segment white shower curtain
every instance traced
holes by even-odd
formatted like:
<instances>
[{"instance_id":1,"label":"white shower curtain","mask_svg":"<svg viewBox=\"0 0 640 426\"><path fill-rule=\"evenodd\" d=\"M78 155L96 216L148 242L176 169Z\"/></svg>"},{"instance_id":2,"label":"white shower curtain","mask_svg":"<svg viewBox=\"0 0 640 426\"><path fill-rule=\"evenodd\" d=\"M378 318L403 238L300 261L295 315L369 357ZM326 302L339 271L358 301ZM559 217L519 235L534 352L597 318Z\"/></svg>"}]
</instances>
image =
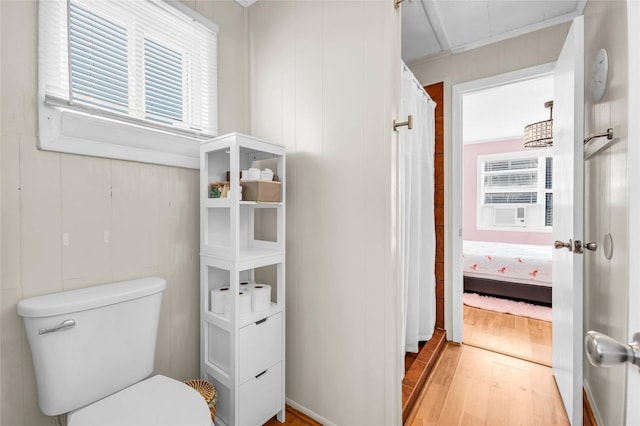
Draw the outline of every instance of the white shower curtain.
<instances>
[{"instance_id":1,"label":"white shower curtain","mask_svg":"<svg viewBox=\"0 0 640 426\"><path fill-rule=\"evenodd\" d=\"M404 316L403 326L404 346L405 352L418 352L418 341L427 341L432 337L435 326L436 313L435 288L435 233L434 210L434 157L435 135L435 104L428 95L409 69L403 63L402 82L402 121L410 114L413 118L413 129L401 128L400 149L402 154L400 158L400 184L403 251Z\"/></svg>"}]
</instances>

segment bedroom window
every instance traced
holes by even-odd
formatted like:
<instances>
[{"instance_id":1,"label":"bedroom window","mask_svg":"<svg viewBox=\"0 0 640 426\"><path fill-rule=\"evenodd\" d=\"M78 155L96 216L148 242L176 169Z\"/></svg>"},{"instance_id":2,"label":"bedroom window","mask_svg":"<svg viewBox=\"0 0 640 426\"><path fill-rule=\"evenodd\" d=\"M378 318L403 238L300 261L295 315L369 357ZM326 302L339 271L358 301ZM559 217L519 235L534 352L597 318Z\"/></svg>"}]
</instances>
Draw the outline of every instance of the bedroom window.
<instances>
[{"instance_id":1,"label":"bedroom window","mask_svg":"<svg viewBox=\"0 0 640 426\"><path fill-rule=\"evenodd\" d=\"M41 0L39 4L40 42L39 56L40 148L59 151L197 168L199 168L199 142L217 135L217 25L180 2L152 0L125 2L114 0Z\"/></svg>"},{"instance_id":2,"label":"bedroom window","mask_svg":"<svg viewBox=\"0 0 640 426\"><path fill-rule=\"evenodd\" d=\"M545 187L544 191L545 199L545 227L551 227L553 222L553 200L552 185L553 163L553 157L545 157Z\"/></svg>"},{"instance_id":3,"label":"bedroom window","mask_svg":"<svg viewBox=\"0 0 640 426\"><path fill-rule=\"evenodd\" d=\"M552 223L552 159L550 150L531 152L529 151L487 155L478 158L478 215L477 219L479 229L514 230L518 229L532 231L550 230Z\"/></svg>"}]
</instances>

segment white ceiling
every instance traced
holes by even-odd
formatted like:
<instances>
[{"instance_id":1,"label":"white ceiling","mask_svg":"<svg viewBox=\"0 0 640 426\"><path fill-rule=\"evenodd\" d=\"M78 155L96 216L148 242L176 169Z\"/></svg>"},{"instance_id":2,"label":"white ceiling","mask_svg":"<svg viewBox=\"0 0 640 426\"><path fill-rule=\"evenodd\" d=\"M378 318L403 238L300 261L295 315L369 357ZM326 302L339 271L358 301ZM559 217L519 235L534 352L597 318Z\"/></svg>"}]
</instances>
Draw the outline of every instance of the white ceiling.
<instances>
[{"instance_id":1,"label":"white ceiling","mask_svg":"<svg viewBox=\"0 0 640 426\"><path fill-rule=\"evenodd\" d=\"M549 119L551 111L543 106L545 102L552 100L553 94L553 76L509 84L464 95L462 103L463 109L463 143L466 144L518 138L522 138L524 134L524 127L532 123Z\"/></svg>"},{"instance_id":2,"label":"white ceiling","mask_svg":"<svg viewBox=\"0 0 640 426\"><path fill-rule=\"evenodd\" d=\"M402 57L405 63L442 52L459 52L534 31L568 21L582 14L587 0L509 0L491 1L481 0L415 0L403 2L400 7L402 15Z\"/></svg>"}]
</instances>

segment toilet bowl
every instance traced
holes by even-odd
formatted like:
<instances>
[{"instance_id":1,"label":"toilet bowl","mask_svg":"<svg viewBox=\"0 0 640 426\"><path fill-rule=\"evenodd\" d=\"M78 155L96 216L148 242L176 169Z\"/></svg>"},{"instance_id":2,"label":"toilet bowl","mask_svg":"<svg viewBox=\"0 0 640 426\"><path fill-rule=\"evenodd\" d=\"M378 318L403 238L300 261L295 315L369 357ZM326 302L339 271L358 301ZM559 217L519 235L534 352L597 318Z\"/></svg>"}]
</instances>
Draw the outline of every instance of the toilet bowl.
<instances>
[{"instance_id":1,"label":"toilet bowl","mask_svg":"<svg viewBox=\"0 0 640 426\"><path fill-rule=\"evenodd\" d=\"M203 426L212 424L209 410L201 395L192 388L179 381L161 375L157 375L133 385L94 403L73 411L67 415L67 426L141 426L145 425L162 426Z\"/></svg>"},{"instance_id":2,"label":"toilet bowl","mask_svg":"<svg viewBox=\"0 0 640 426\"><path fill-rule=\"evenodd\" d=\"M25 328L32 354L38 392L38 400L41 411L48 416L67 414L67 426L211 426L211 419L208 405L197 391L181 382L162 375L150 376L154 368L155 348L162 294L167 285L164 279L153 277L107 284L24 299L18 303L18 314L24 318Z\"/></svg>"}]
</instances>

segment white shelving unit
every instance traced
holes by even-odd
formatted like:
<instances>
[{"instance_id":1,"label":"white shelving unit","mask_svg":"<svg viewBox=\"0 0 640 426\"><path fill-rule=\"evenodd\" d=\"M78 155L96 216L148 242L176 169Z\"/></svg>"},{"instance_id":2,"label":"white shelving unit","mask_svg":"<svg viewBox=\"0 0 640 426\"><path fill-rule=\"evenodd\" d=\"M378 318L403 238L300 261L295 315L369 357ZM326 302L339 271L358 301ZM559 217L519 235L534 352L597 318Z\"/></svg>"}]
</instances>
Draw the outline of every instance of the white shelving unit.
<instances>
[{"instance_id":1,"label":"white shelving unit","mask_svg":"<svg viewBox=\"0 0 640 426\"><path fill-rule=\"evenodd\" d=\"M201 146L200 188L201 236L201 377L216 386L218 397L215 424L229 426L246 426L261 425L275 415L283 423L285 412L284 384L285 380L285 199L285 148L243 134L233 133L210 140ZM240 172L251 167L270 168L280 178L282 190L280 202L243 201L239 199ZM239 294L242 282L253 282L271 285L271 302L268 308L241 315ZM228 309L223 313L213 313L211 303L211 291L229 286ZM209 183L224 181L230 171L230 192L228 198L209 198Z\"/></svg>"}]
</instances>

